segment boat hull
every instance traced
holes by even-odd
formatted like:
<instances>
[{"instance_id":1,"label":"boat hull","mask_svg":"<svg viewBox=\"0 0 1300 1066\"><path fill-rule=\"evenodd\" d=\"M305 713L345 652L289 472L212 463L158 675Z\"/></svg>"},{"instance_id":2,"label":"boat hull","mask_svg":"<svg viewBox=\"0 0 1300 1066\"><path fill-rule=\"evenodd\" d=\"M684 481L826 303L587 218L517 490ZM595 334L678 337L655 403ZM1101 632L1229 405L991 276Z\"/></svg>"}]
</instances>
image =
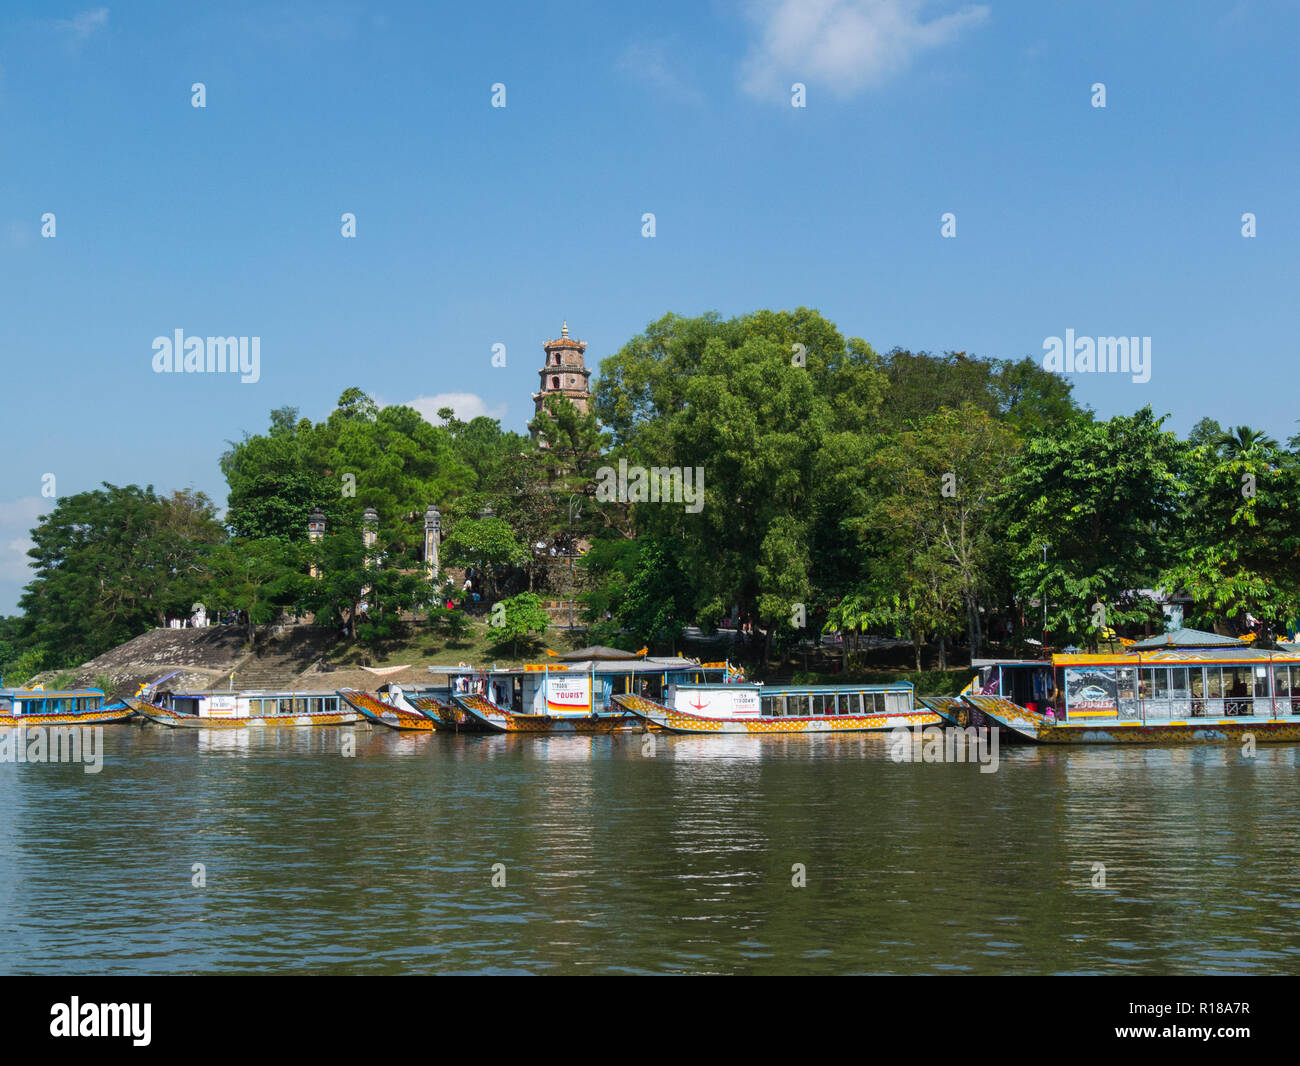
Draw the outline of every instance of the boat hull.
<instances>
[{"instance_id":1,"label":"boat hull","mask_svg":"<svg viewBox=\"0 0 1300 1066\"><path fill-rule=\"evenodd\" d=\"M180 714L137 698L131 698L126 701L135 713L155 724L170 728L195 729L301 728L346 726L354 724L361 720L361 716L352 712L331 712L221 718Z\"/></svg>"},{"instance_id":2,"label":"boat hull","mask_svg":"<svg viewBox=\"0 0 1300 1066\"><path fill-rule=\"evenodd\" d=\"M367 720L402 732L438 732L438 722L423 713L408 711L383 703L367 693L356 690L340 690L339 695L346 704Z\"/></svg>"},{"instance_id":3,"label":"boat hull","mask_svg":"<svg viewBox=\"0 0 1300 1066\"><path fill-rule=\"evenodd\" d=\"M414 697L410 700L414 706L433 720L438 732L467 733L481 733L490 731L483 724L455 703L444 703L430 697Z\"/></svg>"},{"instance_id":4,"label":"boat hull","mask_svg":"<svg viewBox=\"0 0 1300 1066\"><path fill-rule=\"evenodd\" d=\"M474 720L488 731L499 733L559 734L602 735L622 730L636 722L625 713L577 717L520 714L503 710L480 696L455 696L454 701Z\"/></svg>"},{"instance_id":5,"label":"boat hull","mask_svg":"<svg viewBox=\"0 0 1300 1066\"><path fill-rule=\"evenodd\" d=\"M0 728L22 728L107 725L125 722L135 717L136 711L126 703L122 703L92 711L54 714L15 715L0 715Z\"/></svg>"},{"instance_id":6,"label":"boat hull","mask_svg":"<svg viewBox=\"0 0 1300 1066\"><path fill-rule=\"evenodd\" d=\"M966 696L965 701L985 718L988 724L995 725L1021 739L1039 744L1241 744L1252 738L1255 743L1275 743L1300 741L1300 718L1271 718L1248 716L1227 719L1179 720L1164 722L1129 722L1085 723L1055 722L999 696Z\"/></svg>"},{"instance_id":7,"label":"boat hull","mask_svg":"<svg viewBox=\"0 0 1300 1066\"><path fill-rule=\"evenodd\" d=\"M918 709L903 713L872 715L778 716L735 718L709 718L670 708L641 696L622 694L613 696L614 701L630 713L671 733L694 734L803 734L890 731L894 729L920 727L943 724L944 719L934 711Z\"/></svg>"}]
</instances>

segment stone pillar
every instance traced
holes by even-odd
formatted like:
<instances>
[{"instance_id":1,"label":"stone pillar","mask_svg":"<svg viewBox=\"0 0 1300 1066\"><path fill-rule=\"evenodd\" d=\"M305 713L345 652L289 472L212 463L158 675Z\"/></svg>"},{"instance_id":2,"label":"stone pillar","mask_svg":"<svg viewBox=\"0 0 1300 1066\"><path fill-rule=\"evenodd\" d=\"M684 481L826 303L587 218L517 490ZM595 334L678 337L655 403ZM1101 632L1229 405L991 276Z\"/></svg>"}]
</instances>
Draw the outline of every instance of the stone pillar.
<instances>
[{"instance_id":1,"label":"stone pillar","mask_svg":"<svg viewBox=\"0 0 1300 1066\"><path fill-rule=\"evenodd\" d=\"M308 527L308 534L309 542L313 545L317 545L322 541L326 526L326 515L317 507L309 516ZM320 570L314 558L310 566L310 577L315 578L320 578Z\"/></svg>"},{"instance_id":2,"label":"stone pillar","mask_svg":"<svg viewBox=\"0 0 1300 1066\"><path fill-rule=\"evenodd\" d=\"M379 517L376 510L372 507L368 507L363 514L362 523L362 536L365 553L364 558L364 563L367 568L377 565L378 559L376 549L378 533L378 523ZM362 590L362 596L369 596L372 587L368 586Z\"/></svg>"},{"instance_id":3,"label":"stone pillar","mask_svg":"<svg viewBox=\"0 0 1300 1066\"><path fill-rule=\"evenodd\" d=\"M441 518L440 513L436 506L431 503L426 510L424 526L424 547L425 569L429 581L435 580L439 565L439 545L441 533Z\"/></svg>"},{"instance_id":4,"label":"stone pillar","mask_svg":"<svg viewBox=\"0 0 1300 1066\"><path fill-rule=\"evenodd\" d=\"M365 566L374 566L378 561L375 551L378 533L377 529L379 517L376 510L372 507L368 507L363 514L362 524L363 545L365 549Z\"/></svg>"}]
</instances>

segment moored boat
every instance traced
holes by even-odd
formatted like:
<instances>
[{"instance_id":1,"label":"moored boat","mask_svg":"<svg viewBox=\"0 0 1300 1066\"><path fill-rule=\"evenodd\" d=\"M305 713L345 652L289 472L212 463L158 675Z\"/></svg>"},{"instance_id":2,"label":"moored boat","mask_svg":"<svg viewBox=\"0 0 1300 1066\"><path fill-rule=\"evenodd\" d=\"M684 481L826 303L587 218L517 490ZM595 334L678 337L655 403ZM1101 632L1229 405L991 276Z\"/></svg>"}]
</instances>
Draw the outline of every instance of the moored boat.
<instances>
[{"instance_id":1,"label":"moored boat","mask_svg":"<svg viewBox=\"0 0 1300 1066\"><path fill-rule=\"evenodd\" d=\"M193 692L153 691L146 686L142 692L126 701L131 709L152 723L172 728L223 729L255 728L328 727L356 724L362 717L348 708L337 692Z\"/></svg>"},{"instance_id":2,"label":"moored boat","mask_svg":"<svg viewBox=\"0 0 1300 1066\"><path fill-rule=\"evenodd\" d=\"M1119 653L1091 654L1064 652L1039 660L975 660L979 674L957 702L923 698L922 702L958 725L996 726L1013 738L1035 743L1134 744L1280 742L1300 740L1300 650L1268 650L1253 647L1250 642L1211 633L1184 629L1131 644Z\"/></svg>"},{"instance_id":3,"label":"moored boat","mask_svg":"<svg viewBox=\"0 0 1300 1066\"><path fill-rule=\"evenodd\" d=\"M0 728L113 724L126 721L134 716L134 710L123 702L104 703L105 693L100 689L82 689L0 688Z\"/></svg>"},{"instance_id":4,"label":"moored boat","mask_svg":"<svg viewBox=\"0 0 1300 1066\"><path fill-rule=\"evenodd\" d=\"M396 686L385 686L386 694L390 694L392 689L396 689L396 699L382 700L360 690L350 689L340 689L338 695L350 707L369 721L400 731L411 732L436 732L440 724L433 717L409 706Z\"/></svg>"},{"instance_id":5,"label":"moored boat","mask_svg":"<svg viewBox=\"0 0 1300 1066\"><path fill-rule=\"evenodd\" d=\"M615 695L615 702L634 715L669 732L689 734L800 734L883 731L943 724L943 718L932 710L915 707L911 683L810 686L772 686L757 684L707 684L674 686L662 703L637 694Z\"/></svg>"},{"instance_id":6,"label":"moored boat","mask_svg":"<svg viewBox=\"0 0 1300 1066\"><path fill-rule=\"evenodd\" d=\"M603 647L593 647L553 657L553 662L496 670L447 670L452 679L451 703L482 732L603 734L617 731L655 729L616 701L619 695L641 693L654 698L678 685L721 682L738 674L725 663L702 663L679 657L651 657Z\"/></svg>"}]
</instances>

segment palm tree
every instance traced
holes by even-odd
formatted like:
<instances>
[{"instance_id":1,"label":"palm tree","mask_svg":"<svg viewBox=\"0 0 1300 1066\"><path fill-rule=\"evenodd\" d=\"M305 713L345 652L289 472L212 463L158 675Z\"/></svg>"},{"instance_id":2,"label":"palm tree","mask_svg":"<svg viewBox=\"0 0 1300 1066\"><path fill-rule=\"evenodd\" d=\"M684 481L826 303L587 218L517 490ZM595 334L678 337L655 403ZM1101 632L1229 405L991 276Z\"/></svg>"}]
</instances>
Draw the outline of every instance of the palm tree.
<instances>
[{"instance_id":1,"label":"palm tree","mask_svg":"<svg viewBox=\"0 0 1300 1066\"><path fill-rule=\"evenodd\" d=\"M1276 440L1261 431L1255 430L1248 426L1242 425L1224 433L1220 442L1228 459L1239 458L1250 451L1275 451L1279 446Z\"/></svg>"}]
</instances>

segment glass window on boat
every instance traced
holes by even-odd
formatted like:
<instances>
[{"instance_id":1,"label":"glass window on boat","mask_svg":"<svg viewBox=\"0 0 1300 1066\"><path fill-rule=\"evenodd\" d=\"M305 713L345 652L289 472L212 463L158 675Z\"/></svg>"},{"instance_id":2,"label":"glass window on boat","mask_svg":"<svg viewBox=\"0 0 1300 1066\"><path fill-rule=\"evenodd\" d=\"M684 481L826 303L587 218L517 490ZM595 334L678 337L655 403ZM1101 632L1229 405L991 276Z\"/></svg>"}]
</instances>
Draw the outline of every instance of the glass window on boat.
<instances>
[{"instance_id":1,"label":"glass window on boat","mask_svg":"<svg viewBox=\"0 0 1300 1066\"><path fill-rule=\"evenodd\" d=\"M1206 675L1206 691L1208 699L1221 699L1223 695L1222 670L1218 667L1207 667L1205 671Z\"/></svg>"},{"instance_id":2,"label":"glass window on boat","mask_svg":"<svg viewBox=\"0 0 1300 1066\"><path fill-rule=\"evenodd\" d=\"M1190 696L1189 679L1189 669L1185 667L1177 667L1170 670L1170 694L1173 698L1186 699Z\"/></svg>"},{"instance_id":3,"label":"glass window on boat","mask_svg":"<svg viewBox=\"0 0 1300 1066\"><path fill-rule=\"evenodd\" d=\"M1141 698L1147 700L1167 699L1169 695L1169 671L1164 668L1144 668L1142 672L1141 687Z\"/></svg>"},{"instance_id":4,"label":"glass window on boat","mask_svg":"<svg viewBox=\"0 0 1300 1066\"><path fill-rule=\"evenodd\" d=\"M321 697L313 697L309 699L310 713L315 714L322 713L323 705L323 701Z\"/></svg>"},{"instance_id":5,"label":"glass window on boat","mask_svg":"<svg viewBox=\"0 0 1300 1066\"><path fill-rule=\"evenodd\" d=\"M278 701L278 713L288 715L293 713L293 702L292 698L280 698Z\"/></svg>"},{"instance_id":6,"label":"glass window on boat","mask_svg":"<svg viewBox=\"0 0 1300 1066\"><path fill-rule=\"evenodd\" d=\"M338 696L324 697L324 710L328 713L336 713L338 710Z\"/></svg>"},{"instance_id":7,"label":"glass window on boat","mask_svg":"<svg viewBox=\"0 0 1300 1066\"><path fill-rule=\"evenodd\" d=\"M1116 672L1117 694L1118 699L1131 700L1136 698L1137 669L1131 667L1126 668L1118 668Z\"/></svg>"},{"instance_id":8,"label":"glass window on boat","mask_svg":"<svg viewBox=\"0 0 1300 1066\"><path fill-rule=\"evenodd\" d=\"M1253 691L1254 698L1270 698L1269 673L1267 666L1260 665L1253 668L1253 678L1254 682Z\"/></svg>"},{"instance_id":9,"label":"glass window on boat","mask_svg":"<svg viewBox=\"0 0 1300 1066\"><path fill-rule=\"evenodd\" d=\"M1224 695L1228 698L1243 698L1249 696L1251 691L1251 685L1249 673L1249 669L1245 667L1230 667L1223 670Z\"/></svg>"},{"instance_id":10,"label":"glass window on boat","mask_svg":"<svg viewBox=\"0 0 1300 1066\"><path fill-rule=\"evenodd\" d=\"M1287 665L1273 665L1274 677L1274 691L1279 698L1287 697L1291 696L1290 677L1289 679L1290 669Z\"/></svg>"},{"instance_id":11,"label":"glass window on boat","mask_svg":"<svg viewBox=\"0 0 1300 1066\"><path fill-rule=\"evenodd\" d=\"M63 709L63 699L57 698L49 698L44 701L45 703L44 711L51 714L62 713Z\"/></svg>"}]
</instances>

